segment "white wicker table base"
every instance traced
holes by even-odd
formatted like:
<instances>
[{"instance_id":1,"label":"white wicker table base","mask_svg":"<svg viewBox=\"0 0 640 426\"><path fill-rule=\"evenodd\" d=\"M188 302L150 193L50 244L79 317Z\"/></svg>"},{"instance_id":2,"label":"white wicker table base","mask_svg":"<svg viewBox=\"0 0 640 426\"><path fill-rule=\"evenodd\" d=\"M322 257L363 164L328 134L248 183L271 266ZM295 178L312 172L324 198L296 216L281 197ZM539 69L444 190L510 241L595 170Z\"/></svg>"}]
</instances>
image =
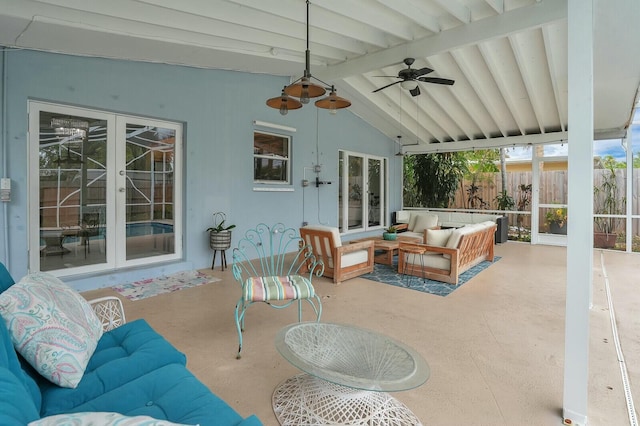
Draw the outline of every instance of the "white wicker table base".
<instances>
[{"instance_id":1,"label":"white wicker table base","mask_svg":"<svg viewBox=\"0 0 640 426\"><path fill-rule=\"evenodd\" d=\"M278 420L282 426L321 425L330 425L407 426L421 425L419 419L403 404L385 392L361 390L334 384L307 374L299 374L284 381L277 386L272 397L273 410Z\"/></svg>"}]
</instances>

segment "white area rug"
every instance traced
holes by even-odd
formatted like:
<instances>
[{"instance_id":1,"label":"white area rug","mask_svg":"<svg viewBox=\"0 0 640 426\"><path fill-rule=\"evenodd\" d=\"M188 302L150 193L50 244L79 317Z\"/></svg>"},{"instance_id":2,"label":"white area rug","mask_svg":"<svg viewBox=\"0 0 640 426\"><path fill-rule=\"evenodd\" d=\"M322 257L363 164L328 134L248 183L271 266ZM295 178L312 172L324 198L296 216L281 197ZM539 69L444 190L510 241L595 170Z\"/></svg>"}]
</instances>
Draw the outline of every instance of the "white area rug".
<instances>
[{"instance_id":1,"label":"white area rug","mask_svg":"<svg viewBox=\"0 0 640 426\"><path fill-rule=\"evenodd\" d=\"M123 296L132 301L139 300L165 293L169 293L187 288L196 287L205 284L219 281L222 279L207 275L195 270L183 271L170 275L123 284L111 287L116 291Z\"/></svg>"}]
</instances>

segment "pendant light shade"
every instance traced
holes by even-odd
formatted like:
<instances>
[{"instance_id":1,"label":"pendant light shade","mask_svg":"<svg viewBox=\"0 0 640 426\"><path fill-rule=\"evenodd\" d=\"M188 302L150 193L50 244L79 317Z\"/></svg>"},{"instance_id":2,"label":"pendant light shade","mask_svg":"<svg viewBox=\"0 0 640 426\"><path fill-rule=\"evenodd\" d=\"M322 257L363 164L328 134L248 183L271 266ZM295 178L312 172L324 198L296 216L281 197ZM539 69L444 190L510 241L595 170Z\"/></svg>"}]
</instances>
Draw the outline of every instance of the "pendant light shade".
<instances>
[{"instance_id":1,"label":"pendant light shade","mask_svg":"<svg viewBox=\"0 0 640 426\"><path fill-rule=\"evenodd\" d=\"M302 77L283 89L282 96L270 99L266 102L268 106L280 110L281 115L286 115L289 109L296 109L301 108L303 104L309 103L310 98L316 98L324 95L329 88L329 85L311 75L310 68L309 29L309 11L310 1L306 0L306 37L305 68L304 73ZM330 95L314 103L317 107L330 110L330 113L335 114L337 109L348 108L351 104L351 102L336 95L335 89L332 85ZM321 85L312 82L312 79L317 80ZM293 98L298 98L299 100Z\"/></svg>"},{"instance_id":2,"label":"pendant light shade","mask_svg":"<svg viewBox=\"0 0 640 426\"><path fill-rule=\"evenodd\" d=\"M329 96L315 102L315 105L319 108L328 109L331 114L335 114L337 110L349 107L351 104L351 102L341 97L337 96L336 91L334 86L332 86Z\"/></svg>"},{"instance_id":3,"label":"pendant light shade","mask_svg":"<svg viewBox=\"0 0 640 426\"><path fill-rule=\"evenodd\" d=\"M302 103L295 99L288 96L285 92L286 87L283 88L281 96L268 99L266 102L267 105L272 108L279 109L281 115L286 115L290 109L291 110L298 109L302 107Z\"/></svg>"},{"instance_id":4,"label":"pendant light shade","mask_svg":"<svg viewBox=\"0 0 640 426\"><path fill-rule=\"evenodd\" d=\"M287 95L299 98L301 103L305 104L308 103L310 98L315 98L323 95L326 93L326 89L319 85L312 83L308 78L304 77L296 83L287 86L284 90Z\"/></svg>"}]
</instances>

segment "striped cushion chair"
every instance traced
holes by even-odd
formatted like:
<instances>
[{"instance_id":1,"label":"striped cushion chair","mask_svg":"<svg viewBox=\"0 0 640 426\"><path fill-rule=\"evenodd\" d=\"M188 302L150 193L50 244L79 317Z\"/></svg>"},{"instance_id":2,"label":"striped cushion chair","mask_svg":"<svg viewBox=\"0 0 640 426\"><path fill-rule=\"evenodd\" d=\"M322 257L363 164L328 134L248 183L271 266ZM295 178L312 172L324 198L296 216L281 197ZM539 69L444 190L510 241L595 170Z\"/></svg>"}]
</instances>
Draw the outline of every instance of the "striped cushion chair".
<instances>
[{"instance_id":1,"label":"striped cushion chair","mask_svg":"<svg viewBox=\"0 0 640 426\"><path fill-rule=\"evenodd\" d=\"M254 229L248 230L233 251L233 276L242 286L241 296L236 305L235 312L235 319L239 342L237 358L241 358L242 344L242 335L246 310L253 303L262 302L279 309L287 307L297 301L298 311L298 320L302 322L302 301L306 301L312 306L316 321L320 321L322 309L321 301L312 284L312 276L322 276L323 264L317 260L311 249L293 228L286 228L282 223L271 226L260 224Z\"/></svg>"}]
</instances>

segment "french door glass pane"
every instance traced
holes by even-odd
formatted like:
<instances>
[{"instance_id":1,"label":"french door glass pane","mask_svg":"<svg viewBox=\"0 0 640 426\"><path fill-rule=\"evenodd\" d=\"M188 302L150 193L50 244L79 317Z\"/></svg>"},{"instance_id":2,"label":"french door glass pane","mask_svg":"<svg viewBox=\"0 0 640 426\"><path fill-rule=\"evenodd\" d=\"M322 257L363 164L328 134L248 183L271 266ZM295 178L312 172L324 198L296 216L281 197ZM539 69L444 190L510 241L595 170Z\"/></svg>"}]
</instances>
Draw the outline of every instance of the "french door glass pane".
<instances>
[{"instance_id":1,"label":"french door glass pane","mask_svg":"<svg viewBox=\"0 0 640 426\"><path fill-rule=\"evenodd\" d=\"M107 131L106 121L87 117L40 111L39 120L39 196L40 270L45 271L106 263L106 185Z\"/></svg>"},{"instance_id":2,"label":"french door glass pane","mask_svg":"<svg viewBox=\"0 0 640 426\"><path fill-rule=\"evenodd\" d=\"M349 175L348 179L349 183L348 221L348 228L351 229L361 228L363 225L363 186L364 182L363 173L363 157L349 156L348 159Z\"/></svg>"},{"instance_id":3,"label":"french door glass pane","mask_svg":"<svg viewBox=\"0 0 640 426\"><path fill-rule=\"evenodd\" d=\"M129 260L174 253L174 182L175 130L159 127L127 123L126 130L126 259Z\"/></svg>"},{"instance_id":4,"label":"french door glass pane","mask_svg":"<svg viewBox=\"0 0 640 426\"><path fill-rule=\"evenodd\" d=\"M368 201L369 205L368 218L368 222L369 226L376 226L381 225L381 197L382 193L381 182L381 173L382 161L378 159L368 159L368 177L369 181L368 186L368 194L369 196Z\"/></svg>"}]
</instances>

